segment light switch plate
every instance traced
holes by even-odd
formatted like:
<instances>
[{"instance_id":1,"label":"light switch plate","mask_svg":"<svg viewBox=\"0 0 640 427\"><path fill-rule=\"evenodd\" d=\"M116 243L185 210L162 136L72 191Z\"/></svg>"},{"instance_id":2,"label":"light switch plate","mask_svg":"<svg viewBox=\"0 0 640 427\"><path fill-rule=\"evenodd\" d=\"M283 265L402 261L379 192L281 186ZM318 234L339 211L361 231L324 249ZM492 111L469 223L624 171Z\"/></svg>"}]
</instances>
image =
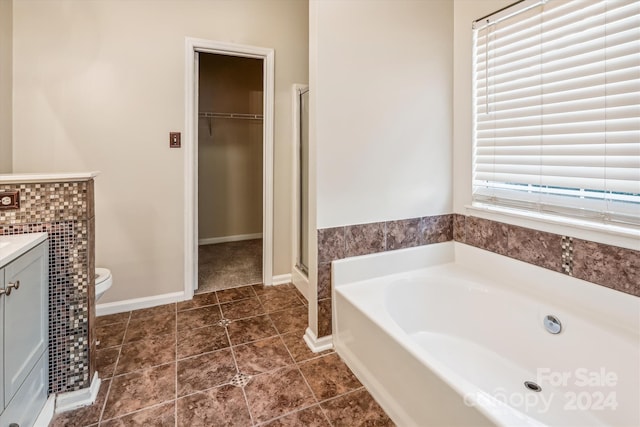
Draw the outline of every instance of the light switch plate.
<instances>
[{"instance_id":1,"label":"light switch plate","mask_svg":"<svg viewBox=\"0 0 640 427\"><path fill-rule=\"evenodd\" d=\"M179 132L170 132L170 148L180 148L181 146L181 133Z\"/></svg>"},{"instance_id":2,"label":"light switch plate","mask_svg":"<svg viewBox=\"0 0 640 427\"><path fill-rule=\"evenodd\" d=\"M14 210L19 209L20 205L19 196L19 191L9 191L5 192L0 192L0 210Z\"/></svg>"}]
</instances>

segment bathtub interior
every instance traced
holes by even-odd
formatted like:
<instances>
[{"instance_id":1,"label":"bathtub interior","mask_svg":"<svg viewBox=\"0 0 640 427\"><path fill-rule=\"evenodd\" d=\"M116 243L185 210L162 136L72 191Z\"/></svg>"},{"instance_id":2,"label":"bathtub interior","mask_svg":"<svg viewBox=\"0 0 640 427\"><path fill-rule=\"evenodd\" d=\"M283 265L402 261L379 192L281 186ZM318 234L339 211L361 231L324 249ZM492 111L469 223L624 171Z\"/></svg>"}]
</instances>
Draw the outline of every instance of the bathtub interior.
<instances>
[{"instance_id":1,"label":"bathtub interior","mask_svg":"<svg viewBox=\"0 0 640 427\"><path fill-rule=\"evenodd\" d=\"M406 262L400 269L393 261L405 255L399 251L386 259L384 254L337 262L334 266L334 341L339 354L349 313L340 312L344 298L354 302L360 315L365 315L385 333L392 336L399 348L410 353L462 395L480 399L482 404L475 405L499 425L510 424L505 420L523 413L521 423L532 425L640 425L637 404L640 394L640 348L639 327L640 305L637 298L462 244L450 242L429 248L416 248L410 256L421 261L407 268ZM542 321L547 314L554 314L563 321L563 331L555 336L544 329ZM496 393L523 399L535 398L520 406L501 405ZM523 388L526 380L538 383L543 389L539 393ZM368 267L376 265L378 277L373 277ZM438 261L430 263L426 258Z\"/></svg>"}]
</instances>

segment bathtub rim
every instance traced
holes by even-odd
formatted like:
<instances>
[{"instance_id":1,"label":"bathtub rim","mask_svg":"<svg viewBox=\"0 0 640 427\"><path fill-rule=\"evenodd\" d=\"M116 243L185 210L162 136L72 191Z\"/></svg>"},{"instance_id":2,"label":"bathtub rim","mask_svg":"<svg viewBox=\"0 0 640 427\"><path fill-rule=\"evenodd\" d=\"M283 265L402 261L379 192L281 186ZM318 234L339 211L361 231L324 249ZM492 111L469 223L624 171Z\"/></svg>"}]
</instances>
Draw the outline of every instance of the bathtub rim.
<instances>
[{"instance_id":1,"label":"bathtub rim","mask_svg":"<svg viewBox=\"0 0 640 427\"><path fill-rule=\"evenodd\" d=\"M456 264L465 270L474 271L483 276L495 274L493 270L486 270L486 265L498 266L500 270L499 282L510 281L509 287L504 287L502 282L497 285L510 292L517 292L543 301L548 299L550 295L555 295L554 304L569 312L588 317L592 320L596 318L601 324L622 330L640 339L640 297L629 294L565 274L459 242L450 241L440 243L354 257L333 261L331 269L332 299L336 290L340 287L382 277L450 263ZM536 276L540 277L535 286L531 286L520 280L523 276L529 281ZM609 302L606 311L601 303L604 298ZM336 319L336 312L332 308L332 320Z\"/></svg>"}]
</instances>

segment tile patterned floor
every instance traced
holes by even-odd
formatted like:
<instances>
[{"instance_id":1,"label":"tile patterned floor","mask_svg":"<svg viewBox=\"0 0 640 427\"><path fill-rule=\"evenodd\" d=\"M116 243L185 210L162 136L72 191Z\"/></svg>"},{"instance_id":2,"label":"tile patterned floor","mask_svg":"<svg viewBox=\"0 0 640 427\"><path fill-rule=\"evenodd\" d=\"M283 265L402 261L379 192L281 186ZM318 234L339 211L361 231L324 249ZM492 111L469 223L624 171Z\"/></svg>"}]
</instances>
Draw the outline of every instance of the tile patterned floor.
<instances>
[{"instance_id":1,"label":"tile patterned floor","mask_svg":"<svg viewBox=\"0 0 640 427\"><path fill-rule=\"evenodd\" d=\"M309 351L302 338L307 324L306 301L292 285L268 287L254 285L198 295L191 301L100 317L97 321L97 365L103 381L95 405L55 416L51 427L122 426L335 426L393 426L392 422L338 356L332 351L315 354Z\"/></svg>"}]
</instances>

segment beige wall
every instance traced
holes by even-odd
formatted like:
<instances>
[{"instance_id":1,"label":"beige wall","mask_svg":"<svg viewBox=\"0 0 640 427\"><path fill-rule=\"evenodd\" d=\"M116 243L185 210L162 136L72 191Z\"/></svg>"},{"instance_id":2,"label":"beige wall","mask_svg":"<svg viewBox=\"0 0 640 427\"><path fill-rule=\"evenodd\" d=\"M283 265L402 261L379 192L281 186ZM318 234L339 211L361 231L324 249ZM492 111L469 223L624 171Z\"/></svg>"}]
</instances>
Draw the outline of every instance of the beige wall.
<instances>
[{"instance_id":1,"label":"beige wall","mask_svg":"<svg viewBox=\"0 0 640 427\"><path fill-rule=\"evenodd\" d=\"M12 0L0 0L0 173L8 173L12 171L12 63Z\"/></svg>"},{"instance_id":2,"label":"beige wall","mask_svg":"<svg viewBox=\"0 0 640 427\"><path fill-rule=\"evenodd\" d=\"M452 186L451 177L453 1L449 0L416 1L412 0L386 0L372 1L346 0L318 0L313 2L311 19L316 21L316 30L310 37L316 53L309 64L316 69L310 73L312 124L312 143L316 145L317 181L317 228L411 218L451 212Z\"/></svg>"},{"instance_id":3,"label":"beige wall","mask_svg":"<svg viewBox=\"0 0 640 427\"><path fill-rule=\"evenodd\" d=\"M309 237L311 250L309 263L310 329L317 334L317 229L331 227L450 213L452 208L452 84L453 0L385 0L371 1L349 0L311 0L309 10L310 161L309 170L310 218Z\"/></svg>"},{"instance_id":4,"label":"beige wall","mask_svg":"<svg viewBox=\"0 0 640 427\"><path fill-rule=\"evenodd\" d=\"M308 74L308 3L300 0L210 1L112 1L22 0L14 3L14 168L15 172L94 170L103 171L96 181L96 264L111 268L114 276L114 286L101 303L182 291L184 276L183 266L184 228L184 181L183 150L168 148L168 131L184 131L184 78L185 36L275 48L275 148L274 275L290 273L291 175L291 85L295 82L305 82Z\"/></svg>"},{"instance_id":5,"label":"beige wall","mask_svg":"<svg viewBox=\"0 0 640 427\"><path fill-rule=\"evenodd\" d=\"M263 154L262 121L239 119L199 118L198 135L199 144L198 153L198 217L199 239L206 239L251 234L262 233L262 195L263 187L262 164ZM263 114L263 103L262 60L201 53L199 57L200 70L199 77L199 112Z\"/></svg>"}]
</instances>

